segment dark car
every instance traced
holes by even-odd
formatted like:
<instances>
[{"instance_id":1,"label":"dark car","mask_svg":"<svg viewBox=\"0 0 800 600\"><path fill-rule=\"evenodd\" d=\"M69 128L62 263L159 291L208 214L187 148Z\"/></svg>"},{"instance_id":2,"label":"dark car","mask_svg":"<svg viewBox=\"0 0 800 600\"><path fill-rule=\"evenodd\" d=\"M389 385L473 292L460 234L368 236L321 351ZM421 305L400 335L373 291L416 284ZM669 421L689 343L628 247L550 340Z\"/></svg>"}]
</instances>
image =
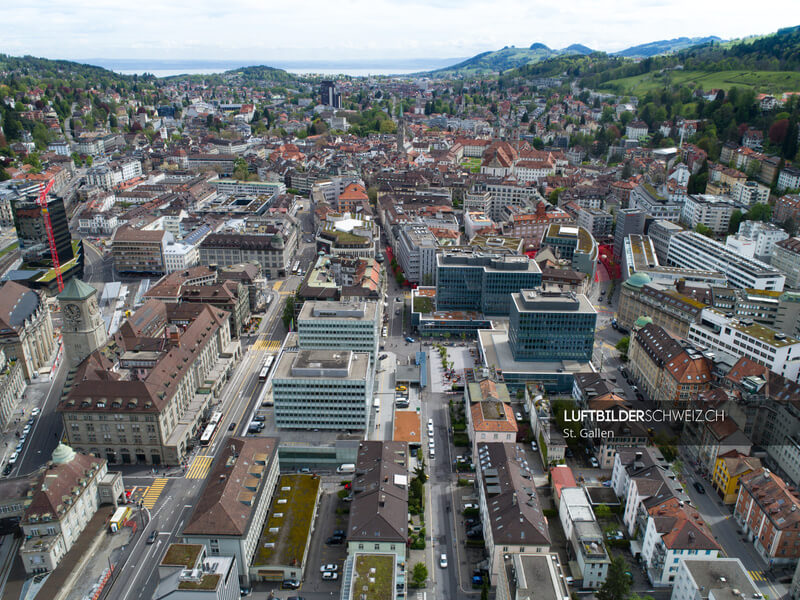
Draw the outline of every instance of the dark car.
<instances>
[{"instance_id":1,"label":"dark car","mask_svg":"<svg viewBox=\"0 0 800 600\"><path fill-rule=\"evenodd\" d=\"M334 536L332 537L340 537L344 539L346 536L345 531L343 530L335 530L332 535Z\"/></svg>"},{"instance_id":2,"label":"dark car","mask_svg":"<svg viewBox=\"0 0 800 600\"><path fill-rule=\"evenodd\" d=\"M472 527L480 522L479 518L471 517L466 519L465 520L465 526L468 527Z\"/></svg>"},{"instance_id":3,"label":"dark car","mask_svg":"<svg viewBox=\"0 0 800 600\"><path fill-rule=\"evenodd\" d=\"M228 428L228 431L234 431L236 427L236 422L231 422Z\"/></svg>"},{"instance_id":4,"label":"dark car","mask_svg":"<svg viewBox=\"0 0 800 600\"><path fill-rule=\"evenodd\" d=\"M570 448L566 448L565 451L565 456L569 458L573 457L573 453L571 449Z\"/></svg>"},{"instance_id":5,"label":"dark car","mask_svg":"<svg viewBox=\"0 0 800 600\"><path fill-rule=\"evenodd\" d=\"M344 538L340 537L332 536L327 539L325 543L329 545L338 545L343 543L344 542Z\"/></svg>"},{"instance_id":6,"label":"dark car","mask_svg":"<svg viewBox=\"0 0 800 600\"><path fill-rule=\"evenodd\" d=\"M156 530L153 530L148 537L146 541L146 544L153 544L156 540L158 535Z\"/></svg>"},{"instance_id":7,"label":"dark car","mask_svg":"<svg viewBox=\"0 0 800 600\"><path fill-rule=\"evenodd\" d=\"M693 484L694 488L696 489L698 493L703 494L705 494L705 490L703 485L698 481L695 481Z\"/></svg>"},{"instance_id":8,"label":"dark car","mask_svg":"<svg viewBox=\"0 0 800 600\"><path fill-rule=\"evenodd\" d=\"M285 579L282 581L281 588L284 589L299 589L301 584L299 580L291 578L293 579Z\"/></svg>"}]
</instances>

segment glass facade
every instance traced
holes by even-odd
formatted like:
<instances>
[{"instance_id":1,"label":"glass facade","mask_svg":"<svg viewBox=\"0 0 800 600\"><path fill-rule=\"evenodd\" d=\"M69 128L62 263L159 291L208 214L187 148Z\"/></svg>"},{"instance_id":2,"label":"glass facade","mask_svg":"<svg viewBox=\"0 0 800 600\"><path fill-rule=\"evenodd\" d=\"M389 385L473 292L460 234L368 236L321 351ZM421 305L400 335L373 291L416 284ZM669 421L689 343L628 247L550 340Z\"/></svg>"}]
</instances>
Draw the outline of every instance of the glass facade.
<instances>
[{"instance_id":1,"label":"glass facade","mask_svg":"<svg viewBox=\"0 0 800 600\"><path fill-rule=\"evenodd\" d=\"M523 289L538 288L541 284L541 273L536 266L532 269L530 260L515 260L507 262L496 256L465 256L451 257L439 255L437 266L436 306L438 311L450 311L459 310L480 312L486 315L508 315L511 307L511 294Z\"/></svg>"},{"instance_id":2,"label":"glass facade","mask_svg":"<svg viewBox=\"0 0 800 600\"><path fill-rule=\"evenodd\" d=\"M521 311L513 304L510 317L509 342L515 360L547 361L564 360L590 361L592 356L596 322L596 313L572 311L567 312L549 311Z\"/></svg>"}]
</instances>

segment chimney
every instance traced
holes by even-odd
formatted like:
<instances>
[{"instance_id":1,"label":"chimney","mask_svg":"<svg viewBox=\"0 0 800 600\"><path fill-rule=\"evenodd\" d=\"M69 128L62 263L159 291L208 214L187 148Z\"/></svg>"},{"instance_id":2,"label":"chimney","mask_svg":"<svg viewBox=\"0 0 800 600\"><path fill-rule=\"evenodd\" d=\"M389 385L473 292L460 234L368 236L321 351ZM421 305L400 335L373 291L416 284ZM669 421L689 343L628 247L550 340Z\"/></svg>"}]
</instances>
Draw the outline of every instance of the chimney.
<instances>
[{"instance_id":1,"label":"chimney","mask_svg":"<svg viewBox=\"0 0 800 600\"><path fill-rule=\"evenodd\" d=\"M168 342L170 346L176 347L180 345L180 330L177 326L173 325L169 325L166 330L166 337Z\"/></svg>"},{"instance_id":2,"label":"chimney","mask_svg":"<svg viewBox=\"0 0 800 600\"><path fill-rule=\"evenodd\" d=\"M512 505L515 506L517 505L517 493L515 492L513 492L512 497Z\"/></svg>"},{"instance_id":3,"label":"chimney","mask_svg":"<svg viewBox=\"0 0 800 600\"><path fill-rule=\"evenodd\" d=\"M382 494L379 499L379 506L383 507L384 505L385 507L386 496Z\"/></svg>"},{"instance_id":4,"label":"chimney","mask_svg":"<svg viewBox=\"0 0 800 600\"><path fill-rule=\"evenodd\" d=\"M635 461L640 461L642 458L642 452L636 452L635 455Z\"/></svg>"}]
</instances>

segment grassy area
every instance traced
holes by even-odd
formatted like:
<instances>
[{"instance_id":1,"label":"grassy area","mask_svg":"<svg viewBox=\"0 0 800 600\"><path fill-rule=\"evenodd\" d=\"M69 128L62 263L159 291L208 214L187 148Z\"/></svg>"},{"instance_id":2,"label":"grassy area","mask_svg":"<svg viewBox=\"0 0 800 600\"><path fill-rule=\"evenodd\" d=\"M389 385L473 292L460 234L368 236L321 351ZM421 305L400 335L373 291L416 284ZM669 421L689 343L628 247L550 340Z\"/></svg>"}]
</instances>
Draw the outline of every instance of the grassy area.
<instances>
[{"instance_id":1,"label":"grassy area","mask_svg":"<svg viewBox=\"0 0 800 600\"><path fill-rule=\"evenodd\" d=\"M74 258L60 265L61 267L62 274L65 273L76 265L78 261L78 251L80 244L80 240L73 240L72 243ZM36 280L38 281L45 282L52 281L56 276L55 269L50 269Z\"/></svg>"},{"instance_id":2,"label":"grassy area","mask_svg":"<svg viewBox=\"0 0 800 600\"><path fill-rule=\"evenodd\" d=\"M11 244L5 248L1 251L0 252L0 257L4 256L9 253L15 250L19 247L19 243L18 241Z\"/></svg>"},{"instance_id":3,"label":"grassy area","mask_svg":"<svg viewBox=\"0 0 800 600\"><path fill-rule=\"evenodd\" d=\"M789 71L751 71L733 70L716 72L700 71L672 71L661 73L648 73L636 76L608 81L600 86L601 88L612 89L620 93L641 96L652 90L662 89L666 85L677 85L693 83L697 86L701 86L704 90L717 89L727 90L733 87L752 88L757 92L777 94L783 92L800 90L800 73Z\"/></svg>"},{"instance_id":4,"label":"grassy area","mask_svg":"<svg viewBox=\"0 0 800 600\"><path fill-rule=\"evenodd\" d=\"M393 598L394 576L393 555L369 555L359 554L356 558L355 569L356 577L353 583L354 596L370 600L390 600Z\"/></svg>"},{"instance_id":5,"label":"grassy area","mask_svg":"<svg viewBox=\"0 0 800 600\"><path fill-rule=\"evenodd\" d=\"M415 312L419 312L423 314L429 314L433 312L434 308L434 304L432 299L428 297L416 297L414 300L414 305L413 309Z\"/></svg>"},{"instance_id":6,"label":"grassy area","mask_svg":"<svg viewBox=\"0 0 800 600\"><path fill-rule=\"evenodd\" d=\"M318 476L295 474L281 476L266 523L259 541L259 547L253 562L254 565L298 565L302 562L319 492L320 482Z\"/></svg>"},{"instance_id":7,"label":"grassy area","mask_svg":"<svg viewBox=\"0 0 800 600\"><path fill-rule=\"evenodd\" d=\"M196 544L172 544L169 548L163 559L161 564L167 566L174 566L181 565L187 568L193 568L198 556L202 549L202 545Z\"/></svg>"},{"instance_id":8,"label":"grassy area","mask_svg":"<svg viewBox=\"0 0 800 600\"><path fill-rule=\"evenodd\" d=\"M480 173L481 162L481 158L471 157L462 160L461 165L469 169L471 173Z\"/></svg>"}]
</instances>

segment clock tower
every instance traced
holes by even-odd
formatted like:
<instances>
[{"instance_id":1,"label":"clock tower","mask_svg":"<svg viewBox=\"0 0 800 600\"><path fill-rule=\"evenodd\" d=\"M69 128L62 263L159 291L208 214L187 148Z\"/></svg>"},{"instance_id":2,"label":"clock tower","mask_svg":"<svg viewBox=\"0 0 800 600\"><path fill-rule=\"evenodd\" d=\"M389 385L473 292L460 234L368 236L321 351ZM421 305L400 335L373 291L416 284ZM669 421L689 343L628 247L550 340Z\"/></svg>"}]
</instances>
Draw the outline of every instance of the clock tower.
<instances>
[{"instance_id":1,"label":"clock tower","mask_svg":"<svg viewBox=\"0 0 800 600\"><path fill-rule=\"evenodd\" d=\"M97 303L97 289L90 285L76 278L72 278L57 297L61 308L62 318L62 335L66 360L70 367L75 367L93 352L102 347L107 342L106 328Z\"/></svg>"}]
</instances>

